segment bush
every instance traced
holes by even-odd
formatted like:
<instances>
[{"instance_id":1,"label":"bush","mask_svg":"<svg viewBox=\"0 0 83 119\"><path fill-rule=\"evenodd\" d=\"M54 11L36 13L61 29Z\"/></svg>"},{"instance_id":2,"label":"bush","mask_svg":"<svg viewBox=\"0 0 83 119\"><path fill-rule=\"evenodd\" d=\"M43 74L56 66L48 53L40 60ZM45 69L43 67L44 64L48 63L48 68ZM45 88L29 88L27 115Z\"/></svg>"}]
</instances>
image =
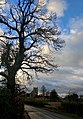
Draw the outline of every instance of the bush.
<instances>
[{"instance_id":1,"label":"bush","mask_svg":"<svg viewBox=\"0 0 83 119\"><path fill-rule=\"evenodd\" d=\"M22 119L22 118L24 111L24 104L23 97L20 97L22 96L18 94L15 98L15 119Z\"/></svg>"},{"instance_id":2,"label":"bush","mask_svg":"<svg viewBox=\"0 0 83 119\"><path fill-rule=\"evenodd\" d=\"M73 113L79 115L79 116L83 116L83 103L71 102L72 103L68 102L63 102L62 105L62 109L65 111L69 113Z\"/></svg>"},{"instance_id":3,"label":"bush","mask_svg":"<svg viewBox=\"0 0 83 119\"><path fill-rule=\"evenodd\" d=\"M47 104L45 100L40 100L36 99L38 100L34 99L26 99L25 101L25 105L26 104L39 107L45 107L43 106Z\"/></svg>"},{"instance_id":4,"label":"bush","mask_svg":"<svg viewBox=\"0 0 83 119\"><path fill-rule=\"evenodd\" d=\"M16 96L12 96L12 95L9 89L5 88L1 88L0 91L0 119L22 119L23 114L24 110L24 104L23 100L20 95L17 94Z\"/></svg>"},{"instance_id":5,"label":"bush","mask_svg":"<svg viewBox=\"0 0 83 119\"><path fill-rule=\"evenodd\" d=\"M9 90L6 88L1 88L0 91L0 119L9 119L13 119L14 112L13 105L12 96L10 90ZM11 117L12 117L13 118L11 118Z\"/></svg>"}]
</instances>

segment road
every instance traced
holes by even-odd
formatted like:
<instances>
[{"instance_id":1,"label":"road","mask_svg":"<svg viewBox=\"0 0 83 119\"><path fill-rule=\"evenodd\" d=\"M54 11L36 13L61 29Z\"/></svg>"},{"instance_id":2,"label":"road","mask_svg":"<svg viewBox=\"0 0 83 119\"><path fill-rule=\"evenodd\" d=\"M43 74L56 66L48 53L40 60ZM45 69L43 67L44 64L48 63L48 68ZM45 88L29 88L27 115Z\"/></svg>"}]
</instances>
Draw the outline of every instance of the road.
<instances>
[{"instance_id":1,"label":"road","mask_svg":"<svg viewBox=\"0 0 83 119\"><path fill-rule=\"evenodd\" d=\"M28 112L28 116L29 115L31 119L71 119L73 118L66 117L56 113L52 112L42 109L31 106L25 105L25 110Z\"/></svg>"}]
</instances>

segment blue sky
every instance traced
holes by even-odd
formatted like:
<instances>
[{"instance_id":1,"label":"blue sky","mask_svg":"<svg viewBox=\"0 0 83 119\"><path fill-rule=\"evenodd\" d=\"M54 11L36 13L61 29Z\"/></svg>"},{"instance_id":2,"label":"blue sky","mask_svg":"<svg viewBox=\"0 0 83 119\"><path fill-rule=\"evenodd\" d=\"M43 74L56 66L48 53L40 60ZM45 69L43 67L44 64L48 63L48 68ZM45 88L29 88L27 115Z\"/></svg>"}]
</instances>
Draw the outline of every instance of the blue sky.
<instances>
[{"instance_id":1,"label":"blue sky","mask_svg":"<svg viewBox=\"0 0 83 119\"><path fill-rule=\"evenodd\" d=\"M47 89L47 90L51 90L51 89L55 88L58 93L64 95L64 94L68 94L69 91L74 92L79 94L83 94L83 0L38 0L41 2L45 2L48 12L49 15L52 12L56 12L57 16L57 23L62 32L61 38L65 40L66 44L66 45L61 52L50 54L56 57L55 59L55 63L60 65L59 70L54 72L53 74L46 74L48 75L43 74L39 74L39 79L41 80L33 80L32 82L32 86L30 86L30 88L36 86L40 87L39 88L43 85L45 85ZM48 53L48 48L46 47L44 52ZM34 73L34 77L35 79L35 75ZM16 0L12 1L15 2ZM8 0L10 1L12 0Z\"/></svg>"},{"instance_id":2,"label":"blue sky","mask_svg":"<svg viewBox=\"0 0 83 119\"><path fill-rule=\"evenodd\" d=\"M67 4L67 8L64 12L64 17L63 15L60 19L60 21L62 25L61 24L62 28L65 28L69 26L69 23L72 18L75 18L83 16L83 0L65 0L66 4Z\"/></svg>"}]
</instances>

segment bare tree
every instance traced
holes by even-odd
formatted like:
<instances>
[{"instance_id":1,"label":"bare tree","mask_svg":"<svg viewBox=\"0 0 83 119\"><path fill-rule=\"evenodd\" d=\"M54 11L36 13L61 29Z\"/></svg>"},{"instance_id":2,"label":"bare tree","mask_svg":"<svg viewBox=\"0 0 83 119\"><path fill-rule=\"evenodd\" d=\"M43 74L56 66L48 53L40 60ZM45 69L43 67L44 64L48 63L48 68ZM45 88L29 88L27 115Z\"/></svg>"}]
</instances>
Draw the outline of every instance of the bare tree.
<instances>
[{"instance_id":1,"label":"bare tree","mask_svg":"<svg viewBox=\"0 0 83 119\"><path fill-rule=\"evenodd\" d=\"M19 69L26 74L29 80L31 77L30 73L29 75L29 70L31 70L37 72L46 72L50 71L54 68L57 68L57 65L53 65L52 60L48 60L48 56L46 55L42 52L43 48L44 45L48 45L49 47L53 47L55 50L60 49L63 45L63 41L58 38L58 36L60 33L55 23L56 18L56 14L46 15L47 10L42 10L46 7L42 5L41 5L39 1L31 0L18 0L15 5L10 4L3 8L2 6L0 9L0 28L1 26L0 33L0 66L1 68L0 75L7 79L7 88L14 92L15 86L15 79L17 72ZM4 69L4 71L1 70Z\"/></svg>"}]
</instances>

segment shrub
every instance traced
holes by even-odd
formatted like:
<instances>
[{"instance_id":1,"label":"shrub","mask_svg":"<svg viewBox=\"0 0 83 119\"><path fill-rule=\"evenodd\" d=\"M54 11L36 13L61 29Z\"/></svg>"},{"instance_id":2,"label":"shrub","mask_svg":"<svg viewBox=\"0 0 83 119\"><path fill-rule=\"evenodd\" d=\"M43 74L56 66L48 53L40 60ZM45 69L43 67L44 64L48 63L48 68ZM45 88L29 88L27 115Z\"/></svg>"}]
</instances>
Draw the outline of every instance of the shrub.
<instances>
[{"instance_id":1,"label":"shrub","mask_svg":"<svg viewBox=\"0 0 83 119\"><path fill-rule=\"evenodd\" d=\"M22 119L22 118L24 111L24 104L23 97L20 97L22 96L18 94L15 98L15 119Z\"/></svg>"},{"instance_id":2,"label":"shrub","mask_svg":"<svg viewBox=\"0 0 83 119\"><path fill-rule=\"evenodd\" d=\"M12 96L10 90L9 90L6 88L1 88L0 91L0 119L10 119L10 118L13 119L14 112L13 105ZM11 118L11 117L12 117L13 118Z\"/></svg>"},{"instance_id":3,"label":"shrub","mask_svg":"<svg viewBox=\"0 0 83 119\"><path fill-rule=\"evenodd\" d=\"M23 100L21 96L17 94L16 96L12 96L12 95L9 89L5 88L1 88L0 91L0 119L22 119L23 114L24 110L24 104Z\"/></svg>"},{"instance_id":4,"label":"shrub","mask_svg":"<svg viewBox=\"0 0 83 119\"><path fill-rule=\"evenodd\" d=\"M45 100L41 100L31 99L26 99L25 102L25 104L31 105L39 107L45 107L43 106L47 104Z\"/></svg>"},{"instance_id":5,"label":"shrub","mask_svg":"<svg viewBox=\"0 0 83 119\"><path fill-rule=\"evenodd\" d=\"M80 103L74 102L63 102L62 105L62 109L67 112L69 113L73 113L79 115L79 116L83 116L83 103L78 102Z\"/></svg>"}]
</instances>

